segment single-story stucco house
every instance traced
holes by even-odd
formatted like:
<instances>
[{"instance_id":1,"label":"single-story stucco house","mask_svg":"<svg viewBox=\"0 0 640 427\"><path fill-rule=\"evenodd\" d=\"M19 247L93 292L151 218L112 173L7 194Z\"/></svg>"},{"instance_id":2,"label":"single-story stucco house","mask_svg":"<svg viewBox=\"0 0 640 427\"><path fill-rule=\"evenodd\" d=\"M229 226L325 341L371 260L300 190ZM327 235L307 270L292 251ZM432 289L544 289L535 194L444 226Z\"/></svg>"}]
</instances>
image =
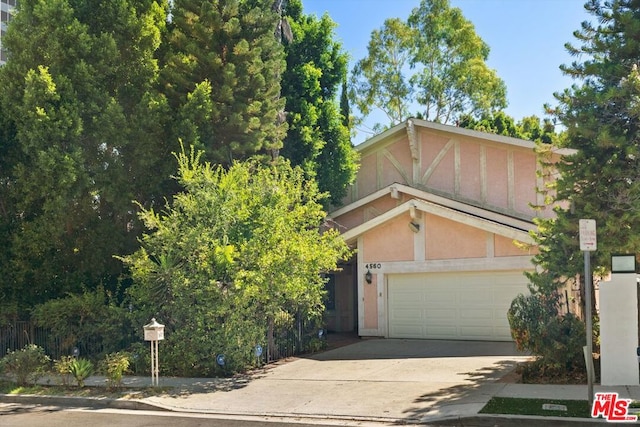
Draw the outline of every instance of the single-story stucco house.
<instances>
[{"instance_id":1,"label":"single-story stucco house","mask_svg":"<svg viewBox=\"0 0 640 427\"><path fill-rule=\"evenodd\" d=\"M533 142L414 119L410 119L355 147L361 156L361 167L342 207L330 213L330 218L348 243L358 251L352 260L342 265L342 270L330 276L327 309L328 330L333 331L356 331L359 336L404 338L475 340L511 340L506 313L516 294L528 292L525 272L533 269L532 256L537 252L529 232L535 228L533 218L554 215L551 208L533 209L545 203L537 190L546 184ZM552 153L556 159L563 153Z\"/></svg>"}]
</instances>

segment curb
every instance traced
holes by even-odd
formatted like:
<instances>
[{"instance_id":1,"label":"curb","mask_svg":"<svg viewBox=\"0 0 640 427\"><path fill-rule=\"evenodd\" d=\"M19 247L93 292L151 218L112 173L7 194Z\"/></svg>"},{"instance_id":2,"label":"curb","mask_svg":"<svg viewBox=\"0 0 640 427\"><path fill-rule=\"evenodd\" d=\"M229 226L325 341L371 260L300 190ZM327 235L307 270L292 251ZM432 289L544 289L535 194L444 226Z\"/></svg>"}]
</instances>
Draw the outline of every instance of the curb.
<instances>
[{"instance_id":1,"label":"curb","mask_svg":"<svg viewBox=\"0 0 640 427\"><path fill-rule=\"evenodd\" d=\"M172 409L138 400L126 399L99 398L67 396L31 395L22 395L0 394L0 402L5 403L40 405L52 406L73 407L107 408L118 409L158 411L172 411Z\"/></svg>"},{"instance_id":2,"label":"curb","mask_svg":"<svg viewBox=\"0 0 640 427\"><path fill-rule=\"evenodd\" d=\"M424 419L420 421L429 425L439 426L476 427L496 427L494 426L507 427L513 426L522 427L538 427L542 425L554 427L573 427L577 425L587 425L608 423L603 419L569 417L553 417L533 416L519 415L479 414L476 416L443 418L435 419Z\"/></svg>"},{"instance_id":3,"label":"curb","mask_svg":"<svg viewBox=\"0 0 640 427\"><path fill-rule=\"evenodd\" d=\"M541 425L556 427L572 427L576 425L595 424L606 423L603 419L527 416L490 414L473 416L433 417L425 417L421 419L407 420L386 419L366 417L345 417L326 415L287 414L279 413L228 413L220 411L202 410L194 410L169 407L139 400L64 396L0 394L0 403L10 403L28 405L37 405L82 408L137 410L182 413L197 413L213 415L286 419L290 418L316 420L324 420L383 423L398 423L400 420L402 425L424 425L470 427L493 427L498 426L537 427Z\"/></svg>"}]
</instances>

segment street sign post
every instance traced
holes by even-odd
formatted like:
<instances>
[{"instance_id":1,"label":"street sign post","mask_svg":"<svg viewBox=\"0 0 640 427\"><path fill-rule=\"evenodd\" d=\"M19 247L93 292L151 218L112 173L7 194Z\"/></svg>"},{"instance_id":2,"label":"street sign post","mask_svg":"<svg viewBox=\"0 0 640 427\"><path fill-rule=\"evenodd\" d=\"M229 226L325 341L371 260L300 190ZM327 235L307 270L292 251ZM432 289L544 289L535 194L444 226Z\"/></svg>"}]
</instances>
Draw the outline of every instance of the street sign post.
<instances>
[{"instance_id":1,"label":"street sign post","mask_svg":"<svg viewBox=\"0 0 640 427\"><path fill-rule=\"evenodd\" d=\"M584 254L585 309L586 335L585 359L587 371L588 383L588 400L591 407L593 404L593 385L594 381L593 362L593 336L592 313L592 279L590 261L590 256L591 252L597 250L597 242L596 221L592 219L579 219L579 231L580 249Z\"/></svg>"},{"instance_id":2,"label":"street sign post","mask_svg":"<svg viewBox=\"0 0 640 427\"><path fill-rule=\"evenodd\" d=\"M596 221L591 219L579 219L579 229L580 251L595 251L597 247Z\"/></svg>"}]
</instances>

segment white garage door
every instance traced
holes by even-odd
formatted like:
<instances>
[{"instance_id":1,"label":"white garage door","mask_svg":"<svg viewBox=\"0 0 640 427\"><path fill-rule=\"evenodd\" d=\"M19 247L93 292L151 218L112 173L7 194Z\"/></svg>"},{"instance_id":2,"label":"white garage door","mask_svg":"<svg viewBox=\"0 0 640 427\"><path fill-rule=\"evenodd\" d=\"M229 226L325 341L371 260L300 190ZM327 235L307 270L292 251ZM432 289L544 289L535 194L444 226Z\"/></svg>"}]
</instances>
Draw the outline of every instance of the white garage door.
<instances>
[{"instance_id":1,"label":"white garage door","mask_svg":"<svg viewBox=\"0 0 640 427\"><path fill-rule=\"evenodd\" d=\"M528 294L527 280L521 271L513 272L447 273L402 274L388 275L389 337L394 338L481 340L512 341L506 313L513 299L520 293Z\"/></svg>"}]
</instances>

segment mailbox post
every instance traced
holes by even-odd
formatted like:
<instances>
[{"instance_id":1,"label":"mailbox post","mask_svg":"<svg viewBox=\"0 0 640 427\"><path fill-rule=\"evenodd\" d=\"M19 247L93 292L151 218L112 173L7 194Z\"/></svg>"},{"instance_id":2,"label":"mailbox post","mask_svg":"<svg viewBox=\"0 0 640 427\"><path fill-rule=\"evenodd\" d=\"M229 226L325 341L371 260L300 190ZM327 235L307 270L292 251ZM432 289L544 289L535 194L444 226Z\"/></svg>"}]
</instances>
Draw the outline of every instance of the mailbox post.
<instances>
[{"instance_id":1,"label":"mailbox post","mask_svg":"<svg viewBox=\"0 0 640 427\"><path fill-rule=\"evenodd\" d=\"M159 374L158 351L158 341L164 339L164 325L158 323L155 318L152 318L150 323L144 326L144 341L150 341L151 349L151 383L153 387L159 385Z\"/></svg>"}]
</instances>

